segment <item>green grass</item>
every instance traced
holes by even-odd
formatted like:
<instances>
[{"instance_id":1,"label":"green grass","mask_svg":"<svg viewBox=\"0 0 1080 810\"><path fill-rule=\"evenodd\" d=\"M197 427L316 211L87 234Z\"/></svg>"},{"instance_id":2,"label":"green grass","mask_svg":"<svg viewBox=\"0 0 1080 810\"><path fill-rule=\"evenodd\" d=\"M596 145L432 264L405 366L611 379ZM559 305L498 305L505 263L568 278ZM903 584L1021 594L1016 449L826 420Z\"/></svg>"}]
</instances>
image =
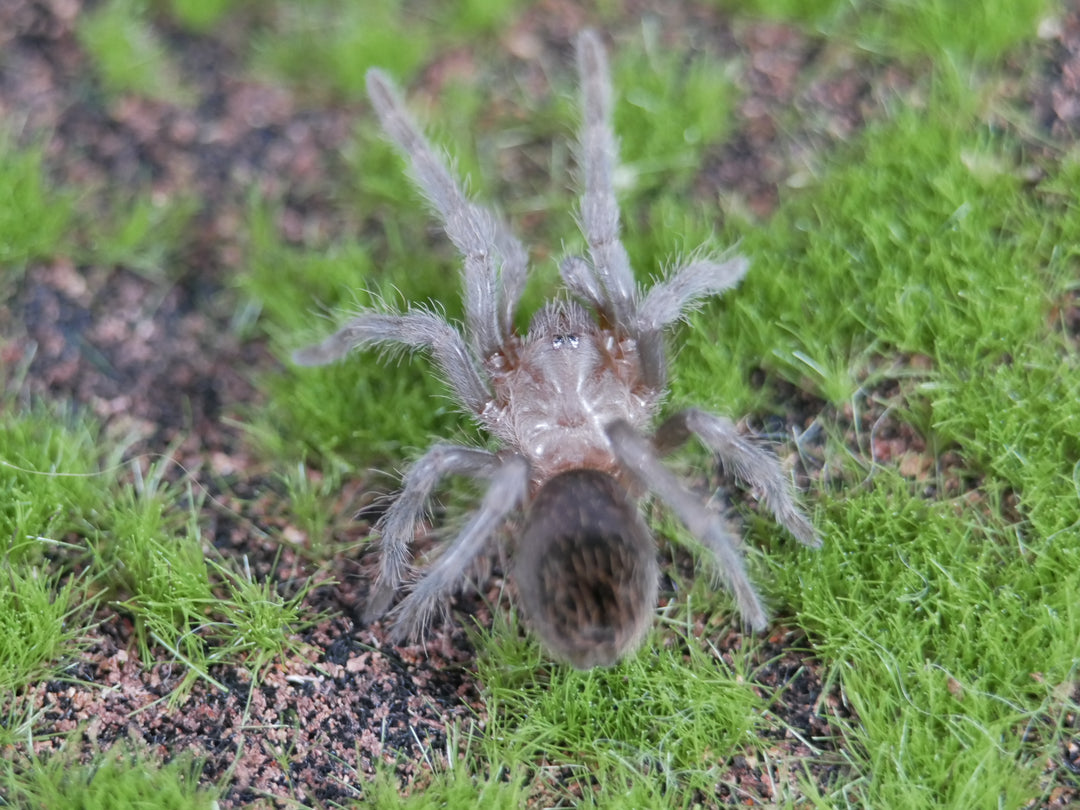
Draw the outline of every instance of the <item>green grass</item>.
<instances>
[{"instance_id":1,"label":"green grass","mask_svg":"<svg viewBox=\"0 0 1080 810\"><path fill-rule=\"evenodd\" d=\"M425 447L430 431L449 430L460 421L457 408L425 359L367 357L320 368L279 370L264 376L263 383L272 394L270 405L253 416L248 428L266 454L295 458L316 457L336 470L351 469L359 459L400 456L401 447ZM415 221L388 225L387 231L400 253L377 266L370 247L362 243L343 243L316 253L283 244L273 231L273 218L265 210L252 213L250 272L238 282L250 302L248 320L261 314L277 354L286 362L293 349L323 339L348 317L349 310L372 305L403 309L410 301L426 301L425 289L451 289L453 284L447 257L410 253L405 246L423 238L423 210L417 210ZM343 307L340 316L326 317L333 309Z\"/></svg>"},{"instance_id":2,"label":"green grass","mask_svg":"<svg viewBox=\"0 0 1080 810\"><path fill-rule=\"evenodd\" d=\"M68 411L42 406L19 409L13 396L5 395L0 404L5 429L0 432L0 487L6 496L0 510L0 536L6 539L0 563L0 706L5 717L0 746L21 746L39 725L27 687L67 676L99 618L116 612L134 621L136 642L148 665L165 649L181 667L172 698L179 700L199 677L224 689L210 674L211 665L224 661L249 668L254 677L269 661L294 647L293 635L318 618L299 608L311 584L300 583L291 597L282 597L274 580L256 581L237 560L218 560L204 547L192 485L169 484L164 477L172 462L163 459L143 473L138 465L119 464L124 447L101 437L92 421ZM54 758L32 766L20 758L0 772L0 795L25 798L48 807L134 807L154 790L163 790L162 806L208 806L205 794L196 796L190 774L185 788L175 766L137 779L127 760L115 756L99 767L71 772L62 780L43 777L69 768ZM93 778L92 791L80 798L79 780Z\"/></svg>"},{"instance_id":3,"label":"green grass","mask_svg":"<svg viewBox=\"0 0 1080 810\"><path fill-rule=\"evenodd\" d=\"M97 430L89 420L70 412L37 407L17 416L11 413L12 400L0 400L0 412L4 417L4 430L0 431L0 486L6 494L0 509L0 534L4 543L0 567L0 694L13 695L32 683L59 676L78 653L98 598L91 571L79 571L87 549L78 536L95 504L107 502L113 495L97 471L101 461ZM5 705L0 710L19 713L18 705ZM8 740L9 726L0 739Z\"/></svg>"},{"instance_id":4,"label":"green grass","mask_svg":"<svg viewBox=\"0 0 1080 810\"><path fill-rule=\"evenodd\" d=\"M664 196L681 191L700 169L706 149L722 143L731 126L732 113L737 101L735 86L730 80L734 67L709 54L699 53L688 59L687 54L672 52L656 41L656 33L646 24L640 47L626 48L613 56L612 81L620 91L615 99L614 124L620 139L620 175L633 200L646 195ZM664 121L664 126L656 127L656 121Z\"/></svg>"},{"instance_id":5,"label":"green grass","mask_svg":"<svg viewBox=\"0 0 1080 810\"><path fill-rule=\"evenodd\" d=\"M64 188L49 182L44 167L41 146L18 147L11 135L0 132L0 185L4 199L0 209L0 295L7 296L14 281L21 277L28 263L64 257L107 265L121 265L152 278L161 278L188 234L197 206L195 199L182 197L161 201L142 188L103 191L100 187L82 189Z\"/></svg>"},{"instance_id":6,"label":"green grass","mask_svg":"<svg viewBox=\"0 0 1080 810\"><path fill-rule=\"evenodd\" d=\"M582 787L587 796L598 785L598 807L638 788L659 798L667 788L708 790L722 775L723 765L734 752L759 745L758 731L765 726L762 699L745 685L749 677L749 656L739 652L730 664L698 633L685 613L672 611L636 657L613 668L582 672L547 662L534 640L521 638L513 625L499 621L490 635L484 637L477 673L485 686L489 718L483 741L491 760L511 770L530 767L538 762L563 763L575 773L569 785L552 783L545 787L556 795Z\"/></svg>"},{"instance_id":7,"label":"green grass","mask_svg":"<svg viewBox=\"0 0 1080 810\"><path fill-rule=\"evenodd\" d=\"M198 33L209 33L218 25L228 19L228 15L236 9L255 5L251 0L161 0L160 5L164 5L174 20L190 31Z\"/></svg>"},{"instance_id":8,"label":"green grass","mask_svg":"<svg viewBox=\"0 0 1080 810\"><path fill-rule=\"evenodd\" d=\"M759 366L842 407L892 374L911 375L902 360L913 353L929 358L931 368L906 381L894 414L918 427L932 448L955 451L975 488L961 497L926 500L921 483L903 480L894 469L871 467L869 485L820 494L819 528L827 540L821 552L774 564L777 585L859 718L845 733L864 779L846 791L849 801L876 807L1021 807L1039 794L1048 741L1025 742L1025 729L1050 723L1063 711L1058 693L1076 680L1080 650L1076 459L1080 457L1080 382L1076 344L1063 338L1052 314L1075 282L1076 206L1024 188L1015 143L969 125L970 115L945 97L919 113L903 111L868 129L814 188L791 199L765 229L745 233L743 245L758 267L726 303L697 315L688 350L705 359L676 379L677 400L740 409L761 404L763 393L750 387L750 373ZM1018 517L1006 516L1004 500L1013 500ZM1053 176L1045 185L1051 193L1065 178Z\"/></svg>"},{"instance_id":9,"label":"green grass","mask_svg":"<svg viewBox=\"0 0 1080 810\"><path fill-rule=\"evenodd\" d=\"M86 581L73 577L61 582L61 577L35 568L6 566L4 587L0 596L0 692L9 694L31 683L53 674L55 663L78 653L87 616L94 606L95 599L88 594Z\"/></svg>"},{"instance_id":10,"label":"green grass","mask_svg":"<svg viewBox=\"0 0 1080 810\"><path fill-rule=\"evenodd\" d=\"M369 0L362 4L333 0L317 0L301 5L279 2L274 4L275 26L255 45L256 65L276 76L297 84L309 92L353 99L364 97L364 75L368 68L378 66L399 77L410 77L433 51L451 44L460 45L484 36L511 20L521 3L516 0L457 0L418 9L396 0Z\"/></svg>"},{"instance_id":11,"label":"green grass","mask_svg":"<svg viewBox=\"0 0 1080 810\"><path fill-rule=\"evenodd\" d=\"M296 611L306 589L285 600L264 583L255 582L237 561L215 561L204 548L199 520L201 503L191 483L170 483L165 477L174 464L164 457L144 471L138 463L118 464L124 448L100 439L91 421L39 407L22 414L7 414L0 449L0 484L8 495L0 512L0 535L9 539L3 554L3 575L12 588L0 606L0 620L25 632L5 639L40 637L40 643L4 645L8 657L0 661L0 673L37 671L50 660L62 669L61 653L77 639L78 625L66 619L83 612L102 596L123 600L114 605L135 620L142 654L150 661L149 647L156 643L175 650L202 676L216 655L234 661L249 655L257 667L289 646L287 628L300 629L313 619ZM54 591L55 602L42 610L50 585L56 585L59 573L80 572ZM3 683L17 683L18 677L0 675Z\"/></svg>"},{"instance_id":12,"label":"green grass","mask_svg":"<svg viewBox=\"0 0 1080 810\"><path fill-rule=\"evenodd\" d=\"M75 214L75 199L70 193L57 191L50 188L44 177L41 148L19 149L10 134L0 133L0 227L0 294L6 293L9 280L24 269L26 263L31 260L63 253L71 247L67 237L67 230Z\"/></svg>"},{"instance_id":13,"label":"green grass","mask_svg":"<svg viewBox=\"0 0 1080 810\"><path fill-rule=\"evenodd\" d=\"M111 513L105 516L105 530L94 540L95 566L105 573L114 593L124 599L115 605L135 620L139 650L148 666L154 659L153 647L165 647L188 667L184 682L178 689L178 698L199 677L213 681L208 669L215 663L246 660L252 672L293 646L289 635L312 623L314 616L301 616L298 607L309 588L305 587L287 600L280 595L272 582L256 582L240 561L217 561L205 550L199 523L200 501L194 497L192 487L169 484L163 478L171 463L163 459L143 475L134 465L135 481L114 496ZM187 514L177 504L188 503Z\"/></svg>"},{"instance_id":14,"label":"green grass","mask_svg":"<svg viewBox=\"0 0 1080 810\"><path fill-rule=\"evenodd\" d=\"M378 768L373 781L366 776L359 777L368 783L368 793L362 806L386 810L438 810L457 807L481 810L517 810L525 805L528 793L519 774L508 775L500 767L487 773L473 773L467 766L457 764L433 769L431 778L407 787L404 796L400 782L387 766ZM459 739L462 735L454 731L452 735Z\"/></svg>"},{"instance_id":15,"label":"green grass","mask_svg":"<svg viewBox=\"0 0 1080 810\"><path fill-rule=\"evenodd\" d=\"M948 0L736 0L715 0L719 6L783 20L796 20L822 32L831 38L843 40L872 53L909 60L932 58L956 59L962 62L992 62L1011 48L1034 37L1039 20L1057 7L1049 0L987 0L974 4Z\"/></svg>"},{"instance_id":16,"label":"green grass","mask_svg":"<svg viewBox=\"0 0 1080 810\"><path fill-rule=\"evenodd\" d=\"M179 197L161 201L141 190L135 194L125 192L103 202L109 216L89 218L85 212L88 205L81 206L82 219L87 220L85 244L80 246L79 255L100 264L122 266L152 280L166 280L177 264L177 255L186 245L191 236L193 220L199 207L195 197Z\"/></svg>"},{"instance_id":17,"label":"green grass","mask_svg":"<svg viewBox=\"0 0 1080 810\"><path fill-rule=\"evenodd\" d=\"M720 6L797 21L838 53L906 64L915 87L890 98L863 132L825 155L767 223L747 223L725 201L694 198L695 171L731 136L739 66L714 55L671 52L645 26L619 38L613 58L624 163L619 174L627 246L642 281L696 246L738 243L753 267L742 286L697 313L680 333L671 401L761 420L784 410L791 385L809 395L823 441L825 473L805 498L826 543L819 551L802 550L756 513L746 512L750 566L783 628L806 650L844 712L824 707L839 753L792 761L777 747L785 693L757 680L770 661L767 639L748 638L733 652L714 648L731 623L731 599L701 578L676 578L677 591L640 654L615 668L582 673L549 662L512 615L475 634L484 722L450 729L449 761L430 751L432 766L410 790L379 768L365 801L384 808L561 806L683 808L714 794L737 755L766 764L777 777L777 806L1020 808L1042 800L1053 782L1043 769L1070 735L1080 648L1080 357L1059 313L1078 288L1080 162L1067 156L1039 157L1042 179L1032 184L1032 155L998 121L999 63L1007 49L1030 41L1046 2L984 3L977 14L950 2L813 3L750 0ZM303 586L284 597L276 583L207 548L202 487L161 460L125 462L124 448L71 408L26 404L11 393L0 411L0 695L7 694L0 745L21 746L36 723L27 688L69 674L95 621L118 612L133 622L144 661L170 656L182 674L179 694L219 662L263 669L308 621ZM257 377L268 403L247 419L253 443L278 472L276 481L311 561L327 561L341 483L370 467L399 468L436 438L481 442L422 358L386 362L365 354L324 369L292 368L288 353L329 333L351 308L435 299L460 318L455 255L432 226L399 161L365 116L346 160L351 174L330 191L355 235L298 245L280 239L273 205L252 205L247 216L237 332L266 338L282 366ZM568 139L575 117L570 69L552 71L553 97L533 97L517 79L491 75L486 59L510 61L501 45L525 4L472 0L409 16L399 3L253 6L205 0L149 5L111 0L78 26L107 95L134 93L184 100L153 14L164 14L192 32L257 17L249 69L302 87L308 103L361 98L363 70L378 63L406 83L456 48L477 49L475 80L451 79L419 117L453 153L479 193L499 196L534 238L543 259L529 301L550 291L552 255L581 248L572 226ZM6 140L0 149L0 273L18 279L29 260L65 255L127 266L165 284L196 208L184 198L158 207L139 194L111 203L108 222L88 224L77 191L47 187L40 150L17 150ZM0 765L0 795L31 807L208 806L226 782L200 795L195 765L117 752L81 766L60 756ZM870 456L880 425L861 421L869 402L921 437L933 458L925 475ZM809 765L835 763L829 786L815 786ZM517 149L529 155L525 186L515 180ZM663 537L682 531L667 517L655 522ZM689 450L687 463L706 464L704 452Z\"/></svg>"},{"instance_id":18,"label":"green grass","mask_svg":"<svg viewBox=\"0 0 1080 810\"><path fill-rule=\"evenodd\" d=\"M149 4L147 0L108 0L80 19L76 34L80 44L90 57L103 90L111 98L131 94L176 103L190 99L191 93L183 84L163 42L149 20Z\"/></svg>"},{"instance_id":19,"label":"green grass","mask_svg":"<svg viewBox=\"0 0 1080 810\"><path fill-rule=\"evenodd\" d=\"M376 0L365 4L325 2L300 6L278 4L279 25L256 46L257 62L275 75L285 77L305 88L317 87L345 97L360 97L364 91L364 74L368 68L378 65L399 75L408 74L416 69L431 45L431 34L426 26L411 31L397 0Z\"/></svg>"},{"instance_id":20,"label":"green grass","mask_svg":"<svg viewBox=\"0 0 1080 810\"><path fill-rule=\"evenodd\" d=\"M10 762L0 765L0 778L11 787L10 792L5 791L6 799L16 806L48 808L52 810L112 810L119 808L154 810L211 810L216 807L214 791L199 787L198 780L201 764L183 756L162 767L143 752L125 752L120 744L92 762L84 764L70 761L70 757L60 756L35 761L31 767L16 775Z\"/></svg>"},{"instance_id":21,"label":"green grass","mask_svg":"<svg viewBox=\"0 0 1080 810\"><path fill-rule=\"evenodd\" d=\"M1008 145L983 132L964 132L963 118L952 115L945 100L937 115L904 111L892 120L871 127L845 154L845 164L825 177L812 193L792 200L768 226L739 234L756 265L720 323L693 331L688 339L709 361L683 383L703 387L703 372L725 367L725 397L739 404L752 395L746 386L750 371L759 364L837 404L849 400L884 353L919 354L932 358L938 366L961 368L998 361L1044 336L1049 311L1070 284L1066 262L1050 263L1051 253L1072 237L1048 232L1042 207L1026 193ZM706 314L697 323L719 320Z\"/></svg>"},{"instance_id":22,"label":"green grass","mask_svg":"<svg viewBox=\"0 0 1080 810\"><path fill-rule=\"evenodd\" d=\"M776 577L792 597L797 618L811 633L815 649L831 666L860 722L850 732L869 780L855 793L870 806L949 807L1022 806L1037 794L1047 750L1024 741L1024 728L1049 721L1055 712L1055 691L1076 678L1079 580L1075 573L1080 547L1026 530L1001 518L995 497L969 507L951 501L931 502L919 496L896 473L882 469L866 492L828 503L821 526L830 542L820 555L807 555L797 568L776 566Z\"/></svg>"}]
</instances>

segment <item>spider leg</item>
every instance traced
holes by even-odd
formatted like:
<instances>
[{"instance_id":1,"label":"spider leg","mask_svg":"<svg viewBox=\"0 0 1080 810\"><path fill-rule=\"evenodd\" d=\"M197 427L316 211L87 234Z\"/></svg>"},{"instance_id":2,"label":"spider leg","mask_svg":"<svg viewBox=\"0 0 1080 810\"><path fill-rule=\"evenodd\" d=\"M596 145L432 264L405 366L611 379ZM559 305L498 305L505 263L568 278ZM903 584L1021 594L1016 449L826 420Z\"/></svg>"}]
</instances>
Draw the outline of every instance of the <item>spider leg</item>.
<instances>
[{"instance_id":1,"label":"spider leg","mask_svg":"<svg viewBox=\"0 0 1080 810\"><path fill-rule=\"evenodd\" d=\"M719 258L701 258L688 262L651 287L637 310L637 330L644 381L653 388L662 389L666 386L667 364L662 331L700 304L702 300L735 286L749 269L749 261L744 257L735 255L723 261Z\"/></svg>"},{"instance_id":2,"label":"spider leg","mask_svg":"<svg viewBox=\"0 0 1080 810\"><path fill-rule=\"evenodd\" d=\"M403 490L374 528L379 534L380 569L365 608L364 620L370 623L384 614L402 582L409 563L409 547L414 538L417 525L435 488L442 479L453 474L476 476L488 474L498 466L497 456L485 450L452 445L441 444L434 446L412 465L405 476Z\"/></svg>"},{"instance_id":3,"label":"spider leg","mask_svg":"<svg viewBox=\"0 0 1080 810\"><path fill-rule=\"evenodd\" d=\"M595 288L603 292L598 309L605 318L634 336L637 287L626 251L619 237L620 217L614 190L614 169L617 158L617 148L612 126L612 95L607 58L599 38L595 32L586 29L577 38L577 59L582 88L582 126L579 158L584 178L584 190L580 203L580 216L582 231L588 243Z\"/></svg>"},{"instance_id":4,"label":"spider leg","mask_svg":"<svg viewBox=\"0 0 1080 810\"><path fill-rule=\"evenodd\" d=\"M521 505L527 493L530 470L527 460L522 455L513 455L503 458L492 457L493 464L487 468L492 480L478 510L474 513L453 543L431 565L409 594L393 611L393 635L396 640L422 637L430 623L434 613L439 610L445 612L448 597L465 575L476 558L484 549L493 534L513 511Z\"/></svg>"},{"instance_id":5,"label":"spider leg","mask_svg":"<svg viewBox=\"0 0 1080 810\"><path fill-rule=\"evenodd\" d=\"M561 261L559 266L560 274L566 287L569 291L583 300L598 312L604 312L607 308L605 303L605 294L588 261L580 256L568 256Z\"/></svg>"},{"instance_id":6,"label":"spider leg","mask_svg":"<svg viewBox=\"0 0 1080 810\"><path fill-rule=\"evenodd\" d=\"M651 287L642 302L637 312L639 328L642 332L658 332L680 319L684 314L699 305L703 299L716 295L736 285L746 273L750 263L745 257L736 255L725 260L706 258L691 261L683 265Z\"/></svg>"},{"instance_id":7,"label":"spider leg","mask_svg":"<svg viewBox=\"0 0 1080 810\"><path fill-rule=\"evenodd\" d=\"M498 351L512 331L514 314L526 281L528 256L525 249L503 220L488 208L469 201L461 186L414 122L390 79L381 71L374 69L367 72L367 90L375 111L385 132L408 160L414 181L436 210L447 235L464 258L465 309L470 338L480 356L486 358Z\"/></svg>"},{"instance_id":8,"label":"spider leg","mask_svg":"<svg viewBox=\"0 0 1080 810\"><path fill-rule=\"evenodd\" d=\"M734 596L739 612L749 627L760 631L767 626L767 614L754 587L749 580L737 542L726 530L720 515L710 510L679 482L677 478L661 461L654 446L623 420L618 420L607 427L606 431L614 453L622 468L643 487L656 494L675 514L693 535L699 539L714 558L719 577Z\"/></svg>"},{"instance_id":9,"label":"spider leg","mask_svg":"<svg viewBox=\"0 0 1080 810\"><path fill-rule=\"evenodd\" d=\"M822 543L810 522L796 504L792 486L775 455L756 446L741 436L729 420L697 409L688 409L672 415L656 431L653 443L659 453L666 454L687 441L694 434L719 457L725 469L730 471L741 483L760 490L764 502L781 525L806 546L817 547Z\"/></svg>"},{"instance_id":10,"label":"spider leg","mask_svg":"<svg viewBox=\"0 0 1080 810\"><path fill-rule=\"evenodd\" d=\"M363 312L321 343L298 350L292 356L294 362L303 366L324 365L339 359L355 348L367 348L382 344L398 344L412 350L424 349L429 350L439 368L460 401L475 413L481 413L490 399L489 385L478 369L478 363L456 329L436 314L425 310L415 310L404 314L369 312Z\"/></svg>"}]
</instances>

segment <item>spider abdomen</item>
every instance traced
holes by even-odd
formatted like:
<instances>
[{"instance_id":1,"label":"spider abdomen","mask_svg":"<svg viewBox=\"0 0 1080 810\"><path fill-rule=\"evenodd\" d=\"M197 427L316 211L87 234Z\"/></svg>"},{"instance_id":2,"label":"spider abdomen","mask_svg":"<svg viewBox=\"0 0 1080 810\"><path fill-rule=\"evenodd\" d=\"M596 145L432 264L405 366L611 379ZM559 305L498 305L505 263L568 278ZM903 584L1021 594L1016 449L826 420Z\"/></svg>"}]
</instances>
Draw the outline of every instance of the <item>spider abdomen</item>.
<instances>
[{"instance_id":1,"label":"spider abdomen","mask_svg":"<svg viewBox=\"0 0 1080 810\"><path fill-rule=\"evenodd\" d=\"M597 470L579 469L561 473L543 485L532 502L514 555L513 574L525 616L552 652L579 668L611 665L638 646L649 628L657 597L658 572L653 541L634 502L613 477Z\"/></svg>"}]
</instances>

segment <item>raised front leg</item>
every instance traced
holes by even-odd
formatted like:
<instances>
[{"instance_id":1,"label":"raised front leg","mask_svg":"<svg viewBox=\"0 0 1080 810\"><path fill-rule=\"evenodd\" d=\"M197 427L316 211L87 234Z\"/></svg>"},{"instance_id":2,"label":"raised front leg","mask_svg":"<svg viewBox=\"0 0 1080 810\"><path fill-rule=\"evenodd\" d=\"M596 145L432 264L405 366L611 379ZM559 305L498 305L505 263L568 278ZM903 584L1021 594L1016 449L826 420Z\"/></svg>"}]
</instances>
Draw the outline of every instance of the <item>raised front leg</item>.
<instances>
[{"instance_id":1,"label":"raised front leg","mask_svg":"<svg viewBox=\"0 0 1080 810\"><path fill-rule=\"evenodd\" d=\"M604 293L599 312L608 320L633 336L637 289L627 253L619 237L620 221L613 180L617 149L611 123L612 107L610 80L606 56L598 36L593 31L583 31L577 39L577 56L582 88L582 126L579 159L584 180L584 191L581 199L580 212L582 231L588 243L592 270L598 288Z\"/></svg>"},{"instance_id":2,"label":"raised front leg","mask_svg":"<svg viewBox=\"0 0 1080 810\"><path fill-rule=\"evenodd\" d=\"M809 520L796 505L793 487L775 455L754 445L741 436L729 420L697 409L688 409L673 415L662 424L654 435L653 444L661 454L667 454L687 441L691 435L697 436L705 446L717 454L725 470L729 471L742 483L759 491L763 501L773 514L778 522L803 544L813 548L822 544Z\"/></svg>"},{"instance_id":3,"label":"raised front leg","mask_svg":"<svg viewBox=\"0 0 1080 810\"><path fill-rule=\"evenodd\" d=\"M469 200L458 183L412 119L388 77L376 68L367 73L368 94L384 130L408 160L414 180L435 209L449 238L464 258L465 307L469 336L479 354L486 359L500 349L513 330L514 313L525 284L527 271L527 252L502 219L491 210Z\"/></svg>"},{"instance_id":4,"label":"raised front leg","mask_svg":"<svg viewBox=\"0 0 1080 810\"><path fill-rule=\"evenodd\" d=\"M379 572L370 594L364 616L365 621L373 621L385 613L397 590L401 587L410 559L409 548L414 538L417 526L436 487L443 478L455 474L468 475L474 477L487 475L498 466L498 458L486 450L450 445L435 445L414 463L405 476L403 490L374 528L379 534L378 545L380 556Z\"/></svg>"}]
</instances>

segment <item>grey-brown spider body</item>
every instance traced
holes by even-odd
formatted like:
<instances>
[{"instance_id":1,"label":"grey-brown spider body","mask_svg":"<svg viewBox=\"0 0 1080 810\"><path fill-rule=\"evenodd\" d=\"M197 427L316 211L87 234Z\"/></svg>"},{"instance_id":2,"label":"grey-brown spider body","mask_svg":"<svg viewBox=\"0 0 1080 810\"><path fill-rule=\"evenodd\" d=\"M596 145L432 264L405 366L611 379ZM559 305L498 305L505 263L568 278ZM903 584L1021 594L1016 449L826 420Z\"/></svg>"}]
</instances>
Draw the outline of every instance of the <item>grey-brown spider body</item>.
<instances>
[{"instance_id":1,"label":"grey-brown spider body","mask_svg":"<svg viewBox=\"0 0 1080 810\"><path fill-rule=\"evenodd\" d=\"M517 335L512 324L527 272L527 252L499 215L469 200L412 120L389 80L378 70L368 72L368 93L385 131L409 162L415 182L428 198L464 259L465 321L463 333L430 310L419 308L400 313L363 311L325 341L293 355L300 365L319 365L338 359L354 349L388 344L429 351L462 406L505 448L498 452L438 443L408 470L401 493L378 524L380 563L367 608L369 620L384 614L410 574L409 547L439 480L456 473L489 479L483 500L453 541L418 578L392 613L395 637L422 636L436 611L445 614L449 599L514 514L525 509L524 524L510 545L511 573L525 617L553 653L579 667L613 664L639 645L649 627L656 600L658 575L654 542L638 510L637 498L651 492L668 506L710 553L748 626L764 629L767 614L745 571L737 540L728 534L722 518L689 492L661 462L661 457L696 435L740 481L757 489L779 523L807 546L821 542L795 503L791 487L776 457L742 438L728 420L694 409L677 412L646 437L666 390L665 330L701 301L737 284L749 266L744 257L701 257L682 266L644 292L639 290L619 236L619 217L612 180L617 151L611 125L611 93L605 55L597 35L586 30L577 41L583 120L579 157L584 184L579 214L589 256L564 259L559 271L573 299L551 301L535 315L526 336Z\"/></svg>"},{"instance_id":2,"label":"grey-brown spider body","mask_svg":"<svg viewBox=\"0 0 1080 810\"><path fill-rule=\"evenodd\" d=\"M525 340L512 340L515 356L512 360L500 353L491 374L493 397L480 418L486 429L508 446L514 447L529 461L531 481L536 487L568 469L589 468L617 474L619 470L606 433L607 426L621 419L640 429L648 425L654 415L661 393L644 379L637 358L635 341L598 325L585 309L574 302L551 302L534 317Z\"/></svg>"}]
</instances>

